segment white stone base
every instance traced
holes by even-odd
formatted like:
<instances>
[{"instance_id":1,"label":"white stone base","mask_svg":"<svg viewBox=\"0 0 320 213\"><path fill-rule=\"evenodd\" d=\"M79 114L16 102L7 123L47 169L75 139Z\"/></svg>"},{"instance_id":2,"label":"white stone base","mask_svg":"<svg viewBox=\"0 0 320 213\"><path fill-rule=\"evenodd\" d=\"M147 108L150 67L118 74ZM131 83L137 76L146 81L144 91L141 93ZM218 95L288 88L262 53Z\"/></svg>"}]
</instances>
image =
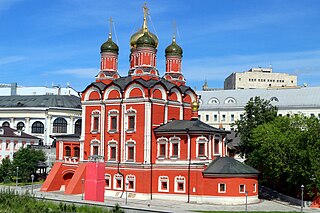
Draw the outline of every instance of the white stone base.
<instances>
[{"instance_id":1,"label":"white stone base","mask_svg":"<svg viewBox=\"0 0 320 213\"><path fill-rule=\"evenodd\" d=\"M197 203L219 204L220 205L236 205L245 204L246 202L246 197L244 196L239 197L225 196L209 196L194 195L190 196L190 202ZM178 195L180 194L175 194L153 193L152 197L153 199L166 200L171 200L182 201L187 202L188 198L188 196L184 194ZM137 193L133 192L127 192L128 199L149 200L150 198L150 194ZM126 192L119 191L105 190L105 196L118 197L126 198ZM247 201L248 204L250 204L259 202L258 196L248 196Z\"/></svg>"}]
</instances>

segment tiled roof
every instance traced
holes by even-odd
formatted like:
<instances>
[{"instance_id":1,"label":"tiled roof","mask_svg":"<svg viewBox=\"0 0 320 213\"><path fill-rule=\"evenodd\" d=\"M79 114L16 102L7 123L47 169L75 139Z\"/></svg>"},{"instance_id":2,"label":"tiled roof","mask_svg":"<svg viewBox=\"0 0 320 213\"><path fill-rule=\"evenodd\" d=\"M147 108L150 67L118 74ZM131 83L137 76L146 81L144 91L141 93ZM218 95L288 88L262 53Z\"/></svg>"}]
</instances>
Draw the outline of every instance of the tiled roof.
<instances>
[{"instance_id":1,"label":"tiled roof","mask_svg":"<svg viewBox=\"0 0 320 213\"><path fill-rule=\"evenodd\" d=\"M169 122L154 129L154 132L158 133L165 132L188 132L186 131L193 132L204 132L211 133L209 132L224 133L229 133L229 131L227 131L213 127L199 120L173 120Z\"/></svg>"},{"instance_id":2,"label":"tiled roof","mask_svg":"<svg viewBox=\"0 0 320 213\"><path fill-rule=\"evenodd\" d=\"M81 109L81 105L80 98L72 95L31 95L21 96L18 95L14 96L0 96L0 107L4 108L9 107L13 108L16 107L22 108L35 107L53 107L72 108L76 108Z\"/></svg>"},{"instance_id":3,"label":"tiled roof","mask_svg":"<svg viewBox=\"0 0 320 213\"><path fill-rule=\"evenodd\" d=\"M256 175L260 173L259 171L253 168L230 157L218 157L210 163L206 169L203 172L204 175L225 176L232 175Z\"/></svg>"},{"instance_id":4,"label":"tiled roof","mask_svg":"<svg viewBox=\"0 0 320 213\"><path fill-rule=\"evenodd\" d=\"M20 131L20 135L18 132L18 130L13 129L9 127L2 126L1 128L0 126L0 137L4 137L13 138L11 137L20 138L36 139L40 140L40 138L30 135Z\"/></svg>"}]
</instances>

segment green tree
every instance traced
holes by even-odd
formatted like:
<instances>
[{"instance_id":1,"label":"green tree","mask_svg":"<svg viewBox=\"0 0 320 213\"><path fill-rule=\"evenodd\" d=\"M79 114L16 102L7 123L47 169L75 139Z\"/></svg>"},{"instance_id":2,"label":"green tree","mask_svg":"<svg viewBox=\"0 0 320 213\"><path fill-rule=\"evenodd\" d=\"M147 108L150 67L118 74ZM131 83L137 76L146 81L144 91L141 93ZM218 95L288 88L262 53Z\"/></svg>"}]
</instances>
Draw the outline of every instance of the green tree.
<instances>
[{"instance_id":1,"label":"green tree","mask_svg":"<svg viewBox=\"0 0 320 213\"><path fill-rule=\"evenodd\" d=\"M31 178L30 175L36 172L38 162L43 162L46 160L45 153L41 150L37 150L29 148L21 148L14 154L13 158L13 162L14 168L19 167L19 178L21 178L22 182L26 182L30 181Z\"/></svg>"},{"instance_id":2,"label":"green tree","mask_svg":"<svg viewBox=\"0 0 320 213\"><path fill-rule=\"evenodd\" d=\"M318 119L314 118L310 118L300 115L292 117L278 117L272 121L258 126L252 131L251 145L256 148L251 152L249 159L247 158L246 163L261 171L260 182L264 185L275 189L289 195L295 196L300 194L300 187L302 183L305 187L306 193L310 198L314 196L320 188L320 168L319 164L320 154L320 123Z\"/></svg>"},{"instance_id":3,"label":"green tree","mask_svg":"<svg viewBox=\"0 0 320 213\"><path fill-rule=\"evenodd\" d=\"M10 182L12 179L12 174L13 166L11 160L8 158L4 158L3 157L2 162L0 166L0 182Z\"/></svg>"},{"instance_id":4,"label":"green tree","mask_svg":"<svg viewBox=\"0 0 320 213\"><path fill-rule=\"evenodd\" d=\"M240 135L241 142L240 143L240 154L248 159L252 152L255 148L255 146L252 142L252 133L253 129L262 124L269 122L273 120L277 117L277 109L275 106L271 105L270 101L262 99L258 96L251 98L244 108L245 112L242 119L236 121L234 124L236 127L237 131Z\"/></svg>"}]
</instances>

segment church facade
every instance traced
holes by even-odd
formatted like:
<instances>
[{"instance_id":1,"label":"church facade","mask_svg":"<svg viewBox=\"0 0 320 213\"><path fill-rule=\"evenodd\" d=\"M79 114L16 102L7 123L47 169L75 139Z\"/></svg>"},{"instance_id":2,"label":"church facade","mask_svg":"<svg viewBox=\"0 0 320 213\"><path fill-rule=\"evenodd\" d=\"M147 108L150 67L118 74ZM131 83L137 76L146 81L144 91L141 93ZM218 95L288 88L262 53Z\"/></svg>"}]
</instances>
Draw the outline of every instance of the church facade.
<instances>
[{"instance_id":1,"label":"church facade","mask_svg":"<svg viewBox=\"0 0 320 213\"><path fill-rule=\"evenodd\" d=\"M103 163L104 168L98 172L103 173L104 178L103 183L99 183L104 191L104 195L120 197L124 196L124 192L129 192L129 198L146 199L172 199L190 202L223 203L244 203L247 193L249 202L258 202L258 171L240 163L231 158L226 157L226 150L225 137L230 132L212 127L198 120L198 97L194 90L186 85L186 81L182 73L182 58L183 50L177 43L175 37L165 51L166 61L166 70L162 77L156 67L158 39L154 34L149 31L147 24L147 8L145 7L142 28L130 37L130 62L128 76L121 77L118 71L118 59L119 47L112 40L111 32L108 39L101 47L101 60L100 69L95 81L86 87L82 94L82 134L80 138L75 135L66 135L56 138L57 152L57 160L41 190L46 191L62 190L67 194L74 194L81 193L82 181L86 181L86 164L93 161Z\"/></svg>"}]
</instances>

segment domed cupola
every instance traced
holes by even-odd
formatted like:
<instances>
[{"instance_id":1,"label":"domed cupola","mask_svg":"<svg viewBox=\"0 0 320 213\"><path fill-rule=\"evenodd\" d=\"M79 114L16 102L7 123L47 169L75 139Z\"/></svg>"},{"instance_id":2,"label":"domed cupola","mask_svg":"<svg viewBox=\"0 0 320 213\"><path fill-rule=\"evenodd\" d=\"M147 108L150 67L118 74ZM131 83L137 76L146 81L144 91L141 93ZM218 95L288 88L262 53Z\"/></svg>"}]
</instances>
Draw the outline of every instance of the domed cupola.
<instances>
[{"instance_id":1,"label":"domed cupola","mask_svg":"<svg viewBox=\"0 0 320 213\"><path fill-rule=\"evenodd\" d=\"M183 51L182 49L176 42L175 36L174 35L172 42L165 50L165 56L178 56L182 57Z\"/></svg>"},{"instance_id":2,"label":"domed cupola","mask_svg":"<svg viewBox=\"0 0 320 213\"><path fill-rule=\"evenodd\" d=\"M109 36L107 41L101 45L101 49L100 47L101 53L106 52L110 52L118 54L119 52L119 48L117 44L112 41L111 33L109 33Z\"/></svg>"},{"instance_id":3,"label":"domed cupola","mask_svg":"<svg viewBox=\"0 0 320 213\"><path fill-rule=\"evenodd\" d=\"M132 35L130 39L130 45L131 49L137 47L137 42L140 37L145 36L143 35L147 32L150 37L154 40L155 44L155 48L157 48L158 44L158 39L156 35L148 31L147 21L148 9L145 4L143 8L144 12L144 15L142 28Z\"/></svg>"},{"instance_id":4,"label":"domed cupola","mask_svg":"<svg viewBox=\"0 0 320 213\"><path fill-rule=\"evenodd\" d=\"M144 35L139 38L136 43L136 47L149 47L156 48L156 43L154 39L152 38L148 32L145 32Z\"/></svg>"}]
</instances>

